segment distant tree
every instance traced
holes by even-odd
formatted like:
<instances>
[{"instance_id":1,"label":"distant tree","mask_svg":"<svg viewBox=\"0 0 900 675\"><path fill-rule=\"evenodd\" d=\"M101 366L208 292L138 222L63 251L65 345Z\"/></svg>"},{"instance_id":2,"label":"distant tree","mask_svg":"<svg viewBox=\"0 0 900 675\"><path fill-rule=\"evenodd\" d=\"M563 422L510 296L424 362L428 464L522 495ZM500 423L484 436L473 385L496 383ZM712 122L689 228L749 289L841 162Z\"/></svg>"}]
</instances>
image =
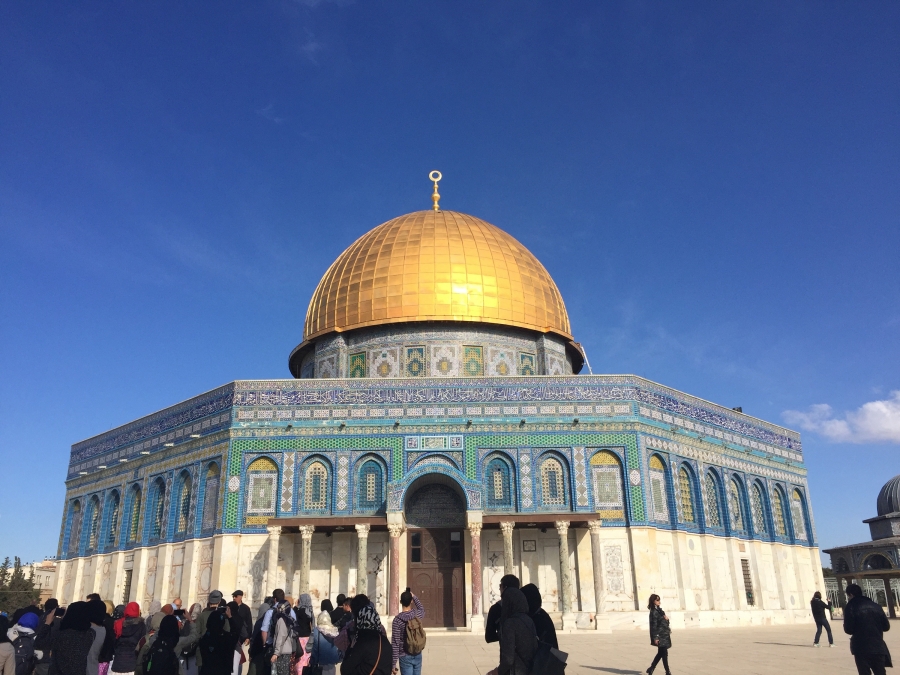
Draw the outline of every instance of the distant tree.
<instances>
[{"instance_id":1,"label":"distant tree","mask_svg":"<svg viewBox=\"0 0 900 675\"><path fill-rule=\"evenodd\" d=\"M826 578L835 576L831 567L822 567L823 577L827 577Z\"/></svg>"},{"instance_id":2,"label":"distant tree","mask_svg":"<svg viewBox=\"0 0 900 675\"><path fill-rule=\"evenodd\" d=\"M15 557L10 571L10 561L7 556L0 567L0 610L12 614L17 609L38 603L40 592L35 588L33 568L28 576L26 577L20 558Z\"/></svg>"}]
</instances>

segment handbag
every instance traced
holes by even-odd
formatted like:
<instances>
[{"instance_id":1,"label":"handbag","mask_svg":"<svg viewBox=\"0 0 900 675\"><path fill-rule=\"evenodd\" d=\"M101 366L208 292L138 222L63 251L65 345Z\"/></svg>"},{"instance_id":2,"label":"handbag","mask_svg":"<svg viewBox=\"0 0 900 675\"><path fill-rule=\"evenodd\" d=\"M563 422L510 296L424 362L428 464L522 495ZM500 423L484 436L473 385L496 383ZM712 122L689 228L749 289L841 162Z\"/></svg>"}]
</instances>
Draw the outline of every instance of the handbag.
<instances>
[{"instance_id":1,"label":"handbag","mask_svg":"<svg viewBox=\"0 0 900 675\"><path fill-rule=\"evenodd\" d=\"M374 674L380 663L380 659L382 652L382 643L381 636L379 636L379 646L378 655L372 670L369 675L374 675Z\"/></svg>"},{"instance_id":2,"label":"handbag","mask_svg":"<svg viewBox=\"0 0 900 675\"><path fill-rule=\"evenodd\" d=\"M323 670L322 666L318 664L318 654L319 640L321 635L317 630L316 635L316 640L315 645L317 656L316 665L307 665L303 667L301 675L322 675Z\"/></svg>"}]
</instances>

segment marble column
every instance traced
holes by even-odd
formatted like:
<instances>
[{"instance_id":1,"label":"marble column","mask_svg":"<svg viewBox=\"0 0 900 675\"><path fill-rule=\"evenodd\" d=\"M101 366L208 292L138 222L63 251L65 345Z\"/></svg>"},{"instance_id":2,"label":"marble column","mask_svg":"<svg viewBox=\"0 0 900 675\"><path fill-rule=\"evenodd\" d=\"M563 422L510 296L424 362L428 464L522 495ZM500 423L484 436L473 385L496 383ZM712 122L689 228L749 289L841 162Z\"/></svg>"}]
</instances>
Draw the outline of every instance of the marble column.
<instances>
[{"instance_id":1,"label":"marble column","mask_svg":"<svg viewBox=\"0 0 900 675\"><path fill-rule=\"evenodd\" d=\"M400 593L399 589L400 567L400 544L399 539L405 529L402 523L388 523L388 527L390 538L390 547L389 570L388 614L394 616L399 613L399 597Z\"/></svg>"},{"instance_id":2,"label":"marble column","mask_svg":"<svg viewBox=\"0 0 900 675\"><path fill-rule=\"evenodd\" d=\"M268 587L266 594L271 595L272 591L278 587L277 575L279 546L281 531L281 527L277 526L267 526L268 536L268 557L266 583Z\"/></svg>"},{"instance_id":3,"label":"marble column","mask_svg":"<svg viewBox=\"0 0 900 675\"><path fill-rule=\"evenodd\" d=\"M355 527L357 534L357 579L356 588L357 594L367 594L367 558L368 560L367 547L368 536L370 529L370 525L366 524L356 524Z\"/></svg>"},{"instance_id":4,"label":"marble column","mask_svg":"<svg viewBox=\"0 0 900 675\"><path fill-rule=\"evenodd\" d=\"M885 595L888 606L889 618L897 618L895 608L895 604L890 582L891 578L886 576L882 578L885 588Z\"/></svg>"},{"instance_id":5,"label":"marble column","mask_svg":"<svg viewBox=\"0 0 900 675\"><path fill-rule=\"evenodd\" d=\"M513 536L513 531L515 527L515 522L501 522L500 527L503 535L504 545L504 575L515 574Z\"/></svg>"},{"instance_id":6,"label":"marble column","mask_svg":"<svg viewBox=\"0 0 900 675\"><path fill-rule=\"evenodd\" d=\"M303 525L298 528L301 536L301 559L298 595L309 592L310 580L311 552L311 541L315 528L313 525Z\"/></svg>"},{"instance_id":7,"label":"marble column","mask_svg":"<svg viewBox=\"0 0 900 675\"><path fill-rule=\"evenodd\" d=\"M559 542L560 593L563 624L563 630L575 629L575 616L571 606L572 598L571 573L569 565L568 532L570 523L566 521L555 521L554 525L558 533Z\"/></svg>"},{"instance_id":8,"label":"marble column","mask_svg":"<svg viewBox=\"0 0 900 675\"><path fill-rule=\"evenodd\" d=\"M603 583L602 549L600 535L602 528L602 520L594 520L589 522L590 533L595 601L595 619L594 628L599 631L607 633L611 632L610 624L608 615L602 611L602 599L604 594Z\"/></svg>"},{"instance_id":9,"label":"marble column","mask_svg":"<svg viewBox=\"0 0 900 675\"><path fill-rule=\"evenodd\" d=\"M483 609L482 605L483 585L483 576L481 558L481 538L482 522L470 522L468 525L472 543L471 559L472 589L472 618L473 630L476 630L474 623L483 623Z\"/></svg>"}]
</instances>

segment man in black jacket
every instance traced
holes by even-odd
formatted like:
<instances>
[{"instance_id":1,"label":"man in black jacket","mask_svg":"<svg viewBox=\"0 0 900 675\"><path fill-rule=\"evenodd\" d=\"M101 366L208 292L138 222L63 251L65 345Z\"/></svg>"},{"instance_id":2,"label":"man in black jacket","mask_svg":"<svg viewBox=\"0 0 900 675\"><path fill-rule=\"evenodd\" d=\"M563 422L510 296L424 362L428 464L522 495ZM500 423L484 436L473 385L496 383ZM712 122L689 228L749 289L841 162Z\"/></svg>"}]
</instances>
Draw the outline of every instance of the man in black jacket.
<instances>
[{"instance_id":1,"label":"man in black jacket","mask_svg":"<svg viewBox=\"0 0 900 675\"><path fill-rule=\"evenodd\" d=\"M883 632L890 630L890 624L881 606L864 596L860 587L856 584L851 584L844 590L849 600L844 610L844 632L851 635L850 646L851 652L854 656L859 675L885 675L885 667L892 667L890 654L883 638Z\"/></svg>"},{"instance_id":2,"label":"man in black jacket","mask_svg":"<svg viewBox=\"0 0 900 675\"><path fill-rule=\"evenodd\" d=\"M499 641L500 637L501 613L501 601L496 601L490 608L488 614L485 624L485 641L488 643ZM501 600L504 592L507 588L512 588L519 589L520 583L519 579L514 575L509 574L503 576L500 581L499 586Z\"/></svg>"}]
</instances>

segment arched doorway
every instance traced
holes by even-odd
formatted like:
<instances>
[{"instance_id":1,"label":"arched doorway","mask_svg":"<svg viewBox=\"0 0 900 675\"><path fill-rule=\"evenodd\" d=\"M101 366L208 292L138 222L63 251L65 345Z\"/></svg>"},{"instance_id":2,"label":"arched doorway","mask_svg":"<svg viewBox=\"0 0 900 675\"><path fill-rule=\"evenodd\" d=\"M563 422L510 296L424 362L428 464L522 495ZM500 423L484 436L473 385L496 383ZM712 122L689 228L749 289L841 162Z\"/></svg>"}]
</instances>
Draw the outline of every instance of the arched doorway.
<instances>
[{"instance_id":1,"label":"arched doorway","mask_svg":"<svg viewBox=\"0 0 900 675\"><path fill-rule=\"evenodd\" d=\"M426 614L423 624L427 627L465 627L464 578L464 534L466 522L466 503L460 487L451 479L439 474L431 474L416 481L407 492L405 513L408 530L407 575L408 585L425 606Z\"/></svg>"}]
</instances>

